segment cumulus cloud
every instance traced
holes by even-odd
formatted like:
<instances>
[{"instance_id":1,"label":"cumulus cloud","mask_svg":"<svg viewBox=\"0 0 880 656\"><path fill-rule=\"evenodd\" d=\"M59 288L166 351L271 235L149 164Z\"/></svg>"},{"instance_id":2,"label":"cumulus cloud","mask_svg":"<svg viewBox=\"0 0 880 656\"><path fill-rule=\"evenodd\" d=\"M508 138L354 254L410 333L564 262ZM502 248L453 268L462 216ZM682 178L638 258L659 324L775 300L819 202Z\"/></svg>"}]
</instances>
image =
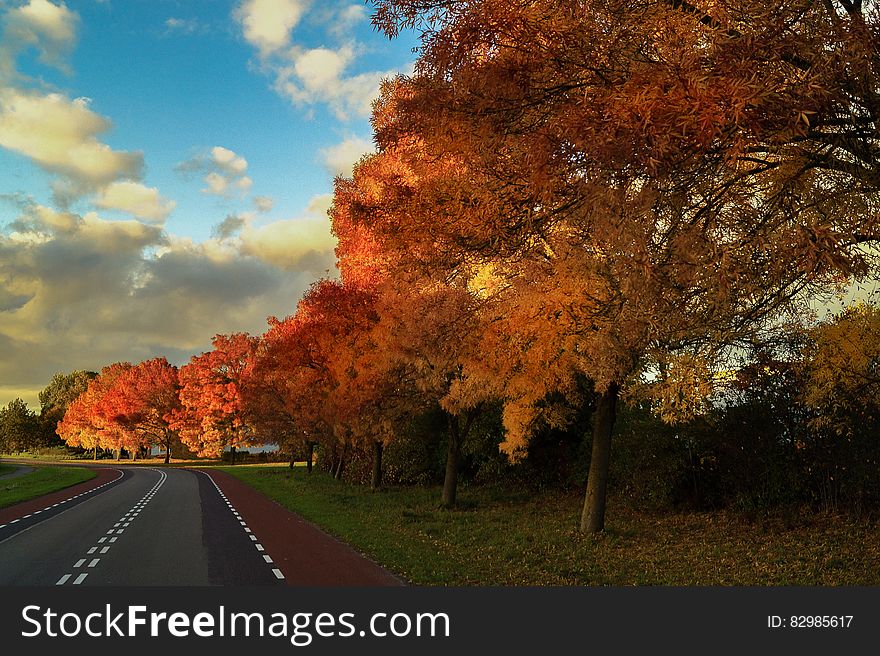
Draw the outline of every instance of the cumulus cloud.
<instances>
[{"instance_id":1,"label":"cumulus cloud","mask_svg":"<svg viewBox=\"0 0 880 656\"><path fill-rule=\"evenodd\" d=\"M248 164L247 160L233 151L221 146L215 146L206 153L202 153L188 160L177 165L177 170L186 174L191 173L204 174L203 180L207 186L201 190L205 193L221 196L229 195L231 191L236 190L246 194L252 186L253 182L251 178L246 175Z\"/></svg>"},{"instance_id":2,"label":"cumulus cloud","mask_svg":"<svg viewBox=\"0 0 880 656\"><path fill-rule=\"evenodd\" d=\"M175 204L160 197L158 191L140 184L144 163L143 153L113 150L99 138L113 127L110 120L91 110L89 98L71 99L60 93L48 93L28 87L29 80L18 74L15 69L17 55L32 47L44 62L66 70L64 59L75 44L79 17L62 2L57 4L44 0L31 0L20 6L7 9L0 17L2 36L0 43L0 147L22 155L53 176L51 187L55 203L64 209L83 196L95 195L96 206L123 210L146 221L163 221Z\"/></svg>"},{"instance_id":3,"label":"cumulus cloud","mask_svg":"<svg viewBox=\"0 0 880 656\"><path fill-rule=\"evenodd\" d=\"M338 144L321 150L320 154L324 165L333 176L351 176L353 167L364 155L375 150L373 143L369 140L354 136L347 138Z\"/></svg>"},{"instance_id":4,"label":"cumulus cloud","mask_svg":"<svg viewBox=\"0 0 880 656\"><path fill-rule=\"evenodd\" d=\"M63 233L75 231L82 222L81 216L72 213L59 211L30 201L21 204L22 214L10 226L12 233L20 239L24 236L57 232Z\"/></svg>"},{"instance_id":5,"label":"cumulus cloud","mask_svg":"<svg viewBox=\"0 0 880 656\"><path fill-rule=\"evenodd\" d=\"M378 95L380 79L396 75L397 70L352 73L351 69L356 62L360 47L350 35L354 26L366 17L364 7L352 4L328 8L325 4L315 10L315 21L325 24L326 32L340 44L334 47L324 45L313 48L304 47L293 38L293 29L303 15L305 4L297 0L274 3L270 0L246 0L239 5L235 15L241 25L244 39L257 49L263 69L274 78L274 90L297 107L304 107L322 103L327 104L339 120L347 121L354 117L364 117L369 115L372 103ZM282 12L281 7L286 7L288 19L285 23L274 17L274 11ZM290 20L293 6L296 20Z\"/></svg>"},{"instance_id":6,"label":"cumulus cloud","mask_svg":"<svg viewBox=\"0 0 880 656\"><path fill-rule=\"evenodd\" d=\"M248 331L257 334L265 330L265 316L288 314L315 276L315 254L302 250L299 261L288 257L284 269L256 255L244 253L239 241L223 242L213 239L200 243L167 235L159 226L133 221L109 221L92 212L81 215L67 214L32 204L13 226L0 233L0 349L5 355L0 361L0 393L35 396L55 372L97 368L119 360L135 361L162 355L181 362L192 353L209 348L211 337L218 332ZM234 231L235 219L225 226Z\"/></svg>"},{"instance_id":7,"label":"cumulus cloud","mask_svg":"<svg viewBox=\"0 0 880 656\"><path fill-rule=\"evenodd\" d=\"M247 160L227 148L220 146L216 146L211 149L211 159L214 165L226 173L231 177L242 175L247 171L248 165Z\"/></svg>"},{"instance_id":8,"label":"cumulus cloud","mask_svg":"<svg viewBox=\"0 0 880 656\"><path fill-rule=\"evenodd\" d=\"M27 48L36 48L42 62L66 71L64 59L76 43L79 20L77 14L67 8L64 3L56 5L46 0L31 0L22 6L9 9L2 18L2 41L0 41L0 77L11 77L14 73L14 60L17 54Z\"/></svg>"},{"instance_id":9,"label":"cumulus cloud","mask_svg":"<svg viewBox=\"0 0 880 656\"><path fill-rule=\"evenodd\" d=\"M157 188L147 187L141 183L130 181L113 182L101 190L94 202L96 206L105 209L114 209L129 213L140 219L160 223L164 221L175 207L176 203L162 197Z\"/></svg>"},{"instance_id":10,"label":"cumulus cloud","mask_svg":"<svg viewBox=\"0 0 880 656\"><path fill-rule=\"evenodd\" d=\"M46 171L64 176L74 188L83 193L94 190L121 178L139 178L143 165L143 153L116 151L101 142L96 137L110 129L110 121L89 109L87 99L82 98L71 100L57 93L45 95L30 91L7 88L0 90L0 146L27 156Z\"/></svg>"},{"instance_id":11,"label":"cumulus cloud","mask_svg":"<svg viewBox=\"0 0 880 656\"><path fill-rule=\"evenodd\" d=\"M240 4L235 13L236 18L241 24L245 39L259 50L261 56L266 57L288 46L292 29L299 23L308 5L305 0L246 0Z\"/></svg>"},{"instance_id":12,"label":"cumulus cloud","mask_svg":"<svg viewBox=\"0 0 880 656\"><path fill-rule=\"evenodd\" d=\"M253 256L286 270L305 268L317 275L332 269L335 261L334 252L336 241L331 232L330 223L327 213L332 199L331 195L322 195L313 198L303 215L297 218L274 221L256 228L246 221L241 236L242 252Z\"/></svg>"}]
</instances>

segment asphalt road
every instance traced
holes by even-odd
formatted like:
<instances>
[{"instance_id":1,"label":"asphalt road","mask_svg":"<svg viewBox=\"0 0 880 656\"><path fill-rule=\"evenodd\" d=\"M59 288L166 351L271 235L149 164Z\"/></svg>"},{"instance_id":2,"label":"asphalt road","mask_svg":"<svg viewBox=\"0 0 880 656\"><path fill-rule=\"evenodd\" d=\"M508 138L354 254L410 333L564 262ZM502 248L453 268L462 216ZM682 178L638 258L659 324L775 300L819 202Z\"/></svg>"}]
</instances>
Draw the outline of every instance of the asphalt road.
<instances>
[{"instance_id":1,"label":"asphalt road","mask_svg":"<svg viewBox=\"0 0 880 656\"><path fill-rule=\"evenodd\" d=\"M171 468L113 467L111 476L97 488L59 499L50 498L26 515L0 525L0 586L23 585L109 585L140 586L163 585L284 585L284 576L244 519L206 473Z\"/></svg>"}]
</instances>

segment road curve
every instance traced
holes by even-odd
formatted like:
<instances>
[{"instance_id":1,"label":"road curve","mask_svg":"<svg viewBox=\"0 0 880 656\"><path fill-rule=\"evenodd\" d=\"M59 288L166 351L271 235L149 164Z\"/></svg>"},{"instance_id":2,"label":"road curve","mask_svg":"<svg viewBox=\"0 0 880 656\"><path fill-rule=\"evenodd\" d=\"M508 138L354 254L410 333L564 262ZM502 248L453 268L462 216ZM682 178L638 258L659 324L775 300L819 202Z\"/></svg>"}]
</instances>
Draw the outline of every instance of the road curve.
<instances>
[{"instance_id":1,"label":"road curve","mask_svg":"<svg viewBox=\"0 0 880 656\"><path fill-rule=\"evenodd\" d=\"M209 477L201 473L173 468L114 467L114 477L104 476L97 486L81 493L72 489L62 501L55 500L59 493L28 502L27 514L11 520L8 516L16 507L0 517L0 569L0 586L23 585L105 585L122 586L183 585L276 585L284 583L284 576L242 518Z\"/></svg>"}]
</instances>

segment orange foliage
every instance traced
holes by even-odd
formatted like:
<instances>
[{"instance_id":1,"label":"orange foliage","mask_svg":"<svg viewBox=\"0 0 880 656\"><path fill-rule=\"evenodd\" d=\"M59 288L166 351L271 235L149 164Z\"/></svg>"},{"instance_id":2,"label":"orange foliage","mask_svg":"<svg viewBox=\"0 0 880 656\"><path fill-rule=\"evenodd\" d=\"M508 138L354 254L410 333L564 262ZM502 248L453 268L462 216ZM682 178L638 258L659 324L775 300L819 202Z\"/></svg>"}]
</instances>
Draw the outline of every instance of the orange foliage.
<instances>
[{"instance_id":1,"label":"orange foliage","mask_svg":"<svg viewBox=\"0 0 880 656\"><path fill-rule=\"evenodd\" d=\"M246 369L259 340L244 333L236 333L229 335L216 335L213 340L213 350L191 358L190 362L179 370L181 408L173 412L171 427L178 432L182 441L192 450L201 456L219 456L225 447L255 446L263 442L247 421L243 400L242 389Z\"/></svg>"}]
</instances>

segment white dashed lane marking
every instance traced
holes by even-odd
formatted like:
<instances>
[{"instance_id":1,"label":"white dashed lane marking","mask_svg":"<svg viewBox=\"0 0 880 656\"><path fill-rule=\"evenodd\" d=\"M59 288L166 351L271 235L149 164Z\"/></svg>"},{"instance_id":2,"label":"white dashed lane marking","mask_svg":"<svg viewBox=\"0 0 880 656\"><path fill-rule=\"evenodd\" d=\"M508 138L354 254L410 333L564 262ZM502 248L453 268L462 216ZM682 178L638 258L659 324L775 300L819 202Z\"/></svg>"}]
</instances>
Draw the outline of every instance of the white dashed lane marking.
<instances>
[{"instance_id":1,"label":"white dashed lane marking","mask_svg":"<svg viewBox=\"0 0 880 656\"><path fill-rule=\"evenodd\" d=\"M163 470L152 470L159 472L160 478L147 494L143 497L117 521L113 524L113 528L107 531L105 535L97 540L98 545L108 541L108 536L115 535L109 539L109 543L116 543L118 535L123 533L126 527L130 526L135 516L143 509L165 482L167 475ZM84 581L88 573L82 573L73 581L72 585L79 585ZM72 574L64 574L55 585L64 585L70 578ZM100 562L101 558L93 558L86 567L95 568ZM80 559L74 564L74 568L81 568L87 559ZM94 554L100 547L92 546L87 551L88 555ZM111 546L104 546L100 548L101 555L109 552Z\"/></svg>"},{"instance_id":2,"label":"white dashed lane marking","mask_svg":"<svg viewBox=\"0 0 880 656\"><path fill-rule=\"evenodd\" d=\"M205 472L201 472L210 480L219 494L243 529L254 545L258 552L260 552L264 560L268 564L273 564L271 557L263 552L265 551L263 545L259 543L257 538L242 517L211 476ZM272 568L273 573L277 579L282 580L286 578L279 568Z\"/></svg>"}]
</instances>

